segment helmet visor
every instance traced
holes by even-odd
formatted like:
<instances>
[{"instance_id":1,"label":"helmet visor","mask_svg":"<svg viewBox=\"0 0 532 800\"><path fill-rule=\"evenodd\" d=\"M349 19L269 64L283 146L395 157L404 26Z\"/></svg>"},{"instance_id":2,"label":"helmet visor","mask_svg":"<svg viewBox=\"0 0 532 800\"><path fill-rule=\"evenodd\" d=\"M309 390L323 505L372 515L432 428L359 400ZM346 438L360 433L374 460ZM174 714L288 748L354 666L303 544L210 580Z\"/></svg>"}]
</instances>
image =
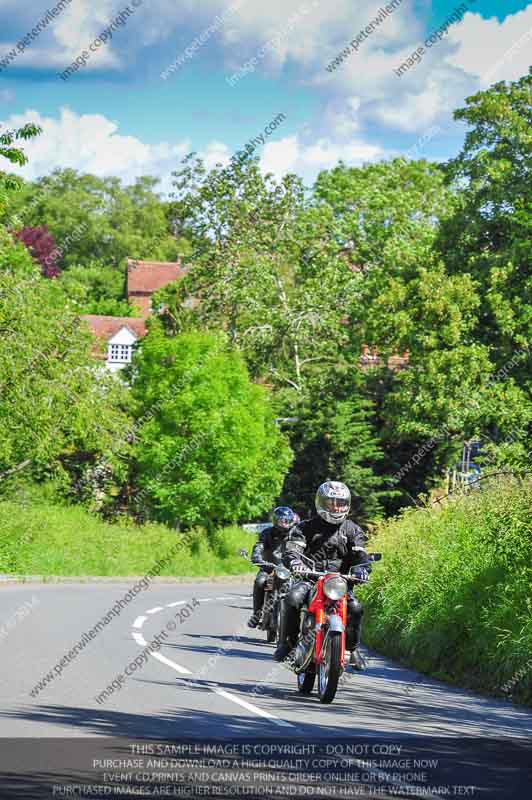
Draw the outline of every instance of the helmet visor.
<instances>
[{"instance_id":1,"label":"helmet visor","mask_svg":"<svg viewBox=\"0 0 532 800\"><path fill-rule=\"evenodd\" d=\"M330 513L335 514L345 514L349 511L350 505L349 500L345 498L331 497L323 498L322 505L323 508Z\"/></svg>"},{"instance_id":2,"label":"helmet visor","mask_svg":"<svg viewBox=\"0 0 532 800\"><path fill-rule=\"evenodd\" d=\"M278 507L274 509L272 516L272 521L274 526L279 529L285 531L289 530L295 524L295 515L293 511L290 507Z\"/></svg>"}]
</instances>

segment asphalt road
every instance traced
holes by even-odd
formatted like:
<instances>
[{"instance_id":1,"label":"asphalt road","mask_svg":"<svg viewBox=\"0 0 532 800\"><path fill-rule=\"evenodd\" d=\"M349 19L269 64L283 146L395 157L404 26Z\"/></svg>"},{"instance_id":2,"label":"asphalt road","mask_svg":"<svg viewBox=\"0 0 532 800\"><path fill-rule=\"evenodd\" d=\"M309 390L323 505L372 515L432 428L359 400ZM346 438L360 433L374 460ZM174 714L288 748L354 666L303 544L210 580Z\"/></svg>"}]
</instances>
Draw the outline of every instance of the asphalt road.
<instances>
[{"instance_id":1,"label":"asphalt road","mask_svg":"<svg viewBox=\"0 0 532 800\"><path fill-rule=\"evenodd\" d=\"M528 797L532 779L532 714L530 710L449 687L404 668L376 654L366 652L367 668L363 673L348 673L332 705L320 705L316 695L299 696L293 673L273 661L264 633L245 628L251 605L249 584L153 584L124 607L70 662L53 671L63 657L130 588L129 584L110 584L7 585L0 587L0 646L2 654L0 696L0 800L10 797L106 796L110 793L60 792L50 774L72 783L89 750L95 754L119 741L126 746L146 740L187 742L190 748L213 741L237 744L248 755L269 743L295 758L287 746L307 746L302 755L330 757L330 762L291 766L350 772L351 780L331 787L331 798L357 785L353 770L363 770L369 793L357 796L465 796L495 799ZM213 793L179 794L174 783L172 796L219 796L210 784ZM285 795L300 796L288 790L296 786L285 781ZM425 786L425 795L407 787ZM36 687L49 672L53 678ZM266 748L260 755L279 754ZM325 783L314 786L316 797Z\"/></svg>"}]
</instances>

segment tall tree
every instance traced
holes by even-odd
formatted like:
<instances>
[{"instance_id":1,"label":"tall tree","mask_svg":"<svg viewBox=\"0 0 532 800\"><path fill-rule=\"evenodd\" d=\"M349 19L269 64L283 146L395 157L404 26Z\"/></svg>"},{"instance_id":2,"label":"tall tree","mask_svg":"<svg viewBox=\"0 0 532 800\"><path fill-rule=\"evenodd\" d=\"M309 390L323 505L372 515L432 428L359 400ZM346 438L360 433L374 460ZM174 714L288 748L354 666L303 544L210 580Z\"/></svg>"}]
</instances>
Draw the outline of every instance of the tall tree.
<instances>
[{"instance_id":1,"label":"tall tree","mask_svg":"<svg viewBox=\"0 0 532 800\"><path fill-rule=\"evenodd\" d=\"M458 188L459 205L442 229L439 246L448 269L454 276L469 272L476 281L482 305L475 334L479 341L488 345L495 365L500 368L512 361L517 351L523 351L532 339L532 278L530 267L532 254L532 74L513 82L501 82L468 98L465 106L454 113L455 119L465 122L469 127L462 150L447 166L448 180ZM511 364L511 373L522 387L532 388L530 354Z\"/></svg>"},{"instance_id":2,"label":"tall tree","mask_svg":"<svg viewBox=\"0 0 532 800\"><path fill-rule=\"evenodd\" d=\"M299 405L297 418L288 429L295 454L294 465L285 482L286 500L305 515L313 511L314 496L318 485L326 479L341 480L349 486L353 496L352 512L358 521L371 521L382 515L384 508L399 491L387 485L387 460L379 438L377 406L364 374L357 366L347 362L316 373L307 399Z\"/></svg>"},{"instance_id":3,"label":"tall tree","mask_svg":"<svg viewBox=\"0 0 532 800\"><path fill-rule=\"evenodd\" d=\"M136 503L150 506L155 516L169 523L216 525L248 518L267 512L278 495L292 454L285 439L274 423L274 412L264 389L251 383L242 357L235 350L228 348L221 334L190 333L167 337L157 323L153 323L135 359L133 394L136 401L139 421L136 437L135 452L140 490Z\"/></svg>"},{"instance_id":4,"label":"tall tree","mask_svg":"<svg viewBox=\"0 0 532 800\"><path fill-rule=\"evenodd\" d=\"M138 178L133 185L123 186L118 177L101 178L88 174L80 174L72 169L57 170L52 173L24 186L17 199L17 210L25 225L47 225L60 247L66 243L58 265L64 270L74 265L87 266L96 262L123 271L126 257L167 260L175 260L178 252L178 244L171 230L167 215L167 205L156 193L157 179L148 177ZM78 237L71 234L76 231L82 232Z\"/></svg>"},{"instance_id":5,"label":"tall tree","mask_svg":"<svg viewBox=\"0 0 532 800\"><path fill-rule=\"evenodd\" d=\"M27 247L32 255L41 266L41 271L44 277L57 277L60 271L57 265L56 243L53 237L48 230L47 225L34 227L27 226L16 232L15 236Z\"/></svg>"},{"instance_id":6,"label":"tall tree","mask_svg":"<svg viewBox=\"0 0 532 800\"><path fill-rule=\"evenodd\" d=\"M128 420L122 410L124 389L112 376L101 373L91 356L92 338L74 313L58 282L44 279L24 245L14 241L9 233L0 228L0 478L4 480L21 469L26 469L35 477L57 473L63 474L63 459L79 455L90 460L102 457L112 458L118 444L124 440Z\"/></svg>"},{"instance_id":7,"label":"tall tree","mask_svg":"<svg viewBox=\"0 0 532 800\"><path fill-rule=\"evenodd\" d=\"M336 245L331 239L329 228L333 217L329 210L306 208L301 182L293 175L276 182L271 175L262 176L256 159L249 158L240 165L235 163L206 172L202 160L189 156L176 176L176 200L173 211L174 228L191 240L190 270L184 279L159 295L167 305L166 322L172 331L190 327L223 328L228 332L231 342L244 353L253 377L285 389L297 398L305 392L306 381L315 364L336 360L342 340L341 315L353 277L344 260L335 257ZM192 304L184 302L192 296L198 301Z\"/></svg>"}]
</instances>

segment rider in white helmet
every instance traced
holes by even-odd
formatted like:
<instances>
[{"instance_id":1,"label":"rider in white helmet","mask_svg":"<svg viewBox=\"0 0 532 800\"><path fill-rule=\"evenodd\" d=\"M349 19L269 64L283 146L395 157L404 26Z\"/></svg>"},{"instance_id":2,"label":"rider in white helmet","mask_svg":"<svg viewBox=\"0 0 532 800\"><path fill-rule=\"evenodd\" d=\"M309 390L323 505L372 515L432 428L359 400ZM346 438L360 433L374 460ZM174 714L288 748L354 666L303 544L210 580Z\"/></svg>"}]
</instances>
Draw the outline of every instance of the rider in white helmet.
<instances>
[{"instance_id":1,"label":"rider in white helmet","mask_svg":"<svg viewBox=\"0 0 532 800\"><path fill-rule=\"evenodd\" d=\"M367 559L365 534L357 524L347 518L350 510L351 496L349 488L343 483L336 481L327 481L319 486L315 499L316 514L292 528L283 545L283 562L290 568L304 565L297 553L303 553L314 560L318 571L328 570L345 572L352 566ZM311 584L302 580L294 585L282 606L281 621L279 635L279 644L273 656L278 661L283 661L296 643L299 632L300 612L301 606L308 601ZM363 609L359 600L350 592L348 596L348 616L346 630L346 650L351 651L350 664L357 669L363 669L363 660L359 652L361 624Z\"/></svg>"}]
</instances>

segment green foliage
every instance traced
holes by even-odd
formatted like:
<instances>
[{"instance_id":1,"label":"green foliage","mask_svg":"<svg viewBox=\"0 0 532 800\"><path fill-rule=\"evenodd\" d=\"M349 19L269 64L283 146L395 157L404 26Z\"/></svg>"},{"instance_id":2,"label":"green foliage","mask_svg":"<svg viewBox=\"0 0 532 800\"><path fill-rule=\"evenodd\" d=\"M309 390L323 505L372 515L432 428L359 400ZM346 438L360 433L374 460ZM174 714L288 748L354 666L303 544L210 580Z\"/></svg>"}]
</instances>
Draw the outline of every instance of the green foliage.
<instances>
[{"instance_id":1,"label":"green foliage","mask_svg":"<svg viewBox=\"0 0 532 800\"><path fill-rule=\"evenodd\" d=\"M124 391L118 382L98 373L90 353L92 342L90 333L79 323L57 281L44 279L24 246L13 241L10 235L0 230L0 479L19 469L26 468L37 476L60 470L62 458L76 454L111 454L115 441L124 435L127 420L120 408Z\"/></svg>"},{"instance_id":2,"label":"green foliage","mask_svg":"<svg viewBox=\"0 0 532 800\"><path fill-rule=\"evenodd\" d=\"M459 205L442 230L438 245L452 273L467 271L476 279L483 308L475 332L476 339L490 345L496 365L501 366L509 361L517 350L532 340L532 277L530 271L532 252L532 210L530 186L532 179L532 74L514 82L500 83L467 99L467 105L455 112L455 118L470 125L462 152L446 166L448 180L458 187ZM530 360L520 362L512 373L521 385L530 388Z\"/></svg>"},{"instance_id":3,"label":"green foliage","mask_svg":"<svg viewBox=\"0 0 532 800\"><path fill-rule=\"evenodd\" d=\"M166 337L158 324L154 324L142 344L134 365L133 395L138 404L137 415L141 420L147 418L139 428L135 453L142 498L150 502L156 517L170 523L218 525L266 512L277 496L290 461L290 449L274 424L273 411L263 389L251 383L242 358L238 352L227 348L223 337L210 334L183 334L173 337Z\"/></svg>"},{"instance_id":4,"label":"green foliage","mask_svg":"<svg viewBox=\"0 0 532 800\"><path fill-rule=\"evenodd\" d=\"M17 130L7 130L0 134L0 158L4 158L12 164L22 166L26 164L28 160L23 150L19 146L14 146L16 142L26 141L40 134L42 131L41 127L31 123L27 123ZM0 170L0 214L5 212L12 194L20 189L23 184L22 180L11 173L6 173Z\"/></svg>"},{"instance_id":5,"label":"green foliage","mask_svg":"<svg viewBox=\"0 0 532 800\"><path fill-rule=\"evenodd\" d=\"M122 272L99 262L90 262L86 266L74 265L62 273L58 280L72 303L81 314L97 314L119 316L138 316L138 310L124 298L125 288L125 277Z\"/></svg>"},{"instance_id":6,"label":"green foliage","mask_svg":"<svg viewBox=\"0 0 532 800\"><path fill-rule=\"evenodd\" d=\"M167 214L167 204L155 193L157 179L149 177L138 178L133 185L123 186L117 177L101 178L87 174L81 175L71 169L58 170L24 187L12 201L13 212L23 219L25 225L47 225L59 246L63 246L64 253L57 263L62 270L76 265L90 267L97 264L123 271L126 257L143 259L176 260L178 245L170 229Z\"/></svg>"},{"instance_id":7,"label":"green foliage","mask_svg":"<svg viewBox=\"0 0 532 800\"><path fill-rule=\"evenodd\" d=\"M332 368L315 376L312 383L308 401L303 400L299 405L291 407L290 412L297 416L297 422L288 428L295 455L294 464L285 484L286 501L296 507L305 516L312 511L317 485L325 479L341 480L350 487L353 499L352 510L358 521L376 520L382 514L384 501L398 493L387 487L386 459L379 442L377 412L362 371L355 371L345 365Z\"/></svg>"},{"instance_id":8,"label":"green foliage","mask_svg":"<svg viewBox=\"0 0 532 800\"><path fill-rule=\"evenodd\" d=\"M168 290L159 293L160 300L168 303L167 324L171 331L194 328L227 330L232 343L242 350L252 375L279 388L292 388L298 394L305 392L306 383L314 364L336 360L344 335L340 324L342 304L353 277L346 264L335 257L337 247L330 237L331 212L326 209L314 209L306 207L301 181L294 176L286 176L277 184L271 175L263 176L255 159L206 172L201 159L186 158L181 172L176 173L177 200L172 213L174 228L190 238L193 244L188 275ZM201 301L191 308L181 304L191 295Z\"/></svg>"},{"instance_id":9,"label":"green foliage","mask_svg":"<svg viewBox=\"0 0 532 800\"><path fill-rule=\"evenodd\" d=\"M154 300L166 309L162 318L166 338L155 321L135 367L130 372L139 421L155 409L138 431L133 465L120 446L122 474L130 468L121 496L136 495L139 512L144 503L160 519L191 525L206 518L209 526L266 511L275 498L290 461L286 443L272 423L274 416L299 418L287 428L296 460L284 483L284 497L307 512L317 485L327 477L343 478L360 497L358 515L366 521L392 511L440 482L447 467L455 462L465 439L482 439L484 467L529 466L532 423L530 228L531 76L512 83L500 83L469 98L454 116L470 125L462 152L445 166L399 158L355 168L342 164L319 175L313 191L307 193L297 176L264 176L255 158L210 170L191 153L175 174L174 202L163 202L156 192L157 180L145 176L126 188L117 180L60 170L32 184L19 181L10 194L10 216L0 207L6 226L47 224L61 249L61 276L47 289L37 284L38 299L23 312L16 306L28 358L41 347L50 348L70 370L67 382L53 376L51 401L58 409L67 408L83 346L78 332L68 353L58 340L68 341L75 312L128 316L138 312L123 300L125 257L173 260L182 251L189 268L186 277L159 291ZM96 452L96 403L84 410L63 441L44 413L47 388L15 406L37 425L44 425L42 452L35 446L31 464L75 462L79 454ZM9 433L0 446L0 472L21 463L30 442ZM379 351L380 363L361 371L360 358L364 344ZM9 262L31 272L31 261L9 243ZM37 331L43 316L62 320L54 335ZM15 139L35 134L29 130L0 139L0 154L7 155ZM13 371L19 354L8 357L0 345L0 366ZM389 357L408 354L405 369L388 369ZM212 349L221 329L231 345ZM249 378L270 388L270 403ZM207 353L212 355L212 370L200 367ZM26 387L18 372L12 384ZM100 449L110 452L104 435Z\"/></svg>"},{"instance_id":10,"label":"green foliage","mask_svg":"<svg viewBox=\"0 0 532 800\"><path fill-rule=\"evenodd\" d=\"M238 555L238 550L249 545L249 536L241 528L233 527L219 530L209 538L199 528L183 536L156 522L140 526L129 524L113 525L103 522L78 506L57 505L48 501L34 502L29 505L8 501L0 502L0 572L27 575L58 576L124 576L143 575L153 568L158 559L167 557L181 538L183 545L160 571L163 576L202 576L249 573L250 564Z\"/></svg>"},{"instance_id":11,"label":"green foliage","mask_svg":"<svg viewBox=\"0 0 532 800\"><path fill-rule=\"evenodd\" d=\"M383 552L383 560L375 567L371 583L362 591L367 607L365 634L368 644L425 672L474 688L499 693L530 660L532 649L532 621L530 593L532 582L532 481L492 480L485 489L431 508L408 510L400 517L385 524L371 542L371 548ZM523 702L532 703L532 669L526 669L522 678L511 685L513 697Z\"/></svg>"}]
</instances>

